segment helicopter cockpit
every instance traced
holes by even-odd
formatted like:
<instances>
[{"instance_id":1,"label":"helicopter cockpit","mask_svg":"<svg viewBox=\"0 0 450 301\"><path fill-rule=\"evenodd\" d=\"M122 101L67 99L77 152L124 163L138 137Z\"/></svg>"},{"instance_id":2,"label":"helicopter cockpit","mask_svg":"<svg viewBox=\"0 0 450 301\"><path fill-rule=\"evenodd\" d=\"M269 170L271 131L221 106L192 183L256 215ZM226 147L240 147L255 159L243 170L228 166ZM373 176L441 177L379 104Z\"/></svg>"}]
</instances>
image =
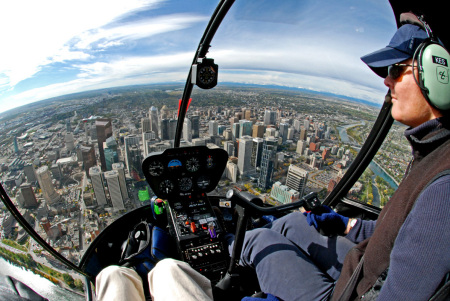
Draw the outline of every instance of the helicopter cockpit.
<instances>
[{"instance_id":1,"label":"helicopter cockpit","mask_svg":"<svg viewBox=\"0 0 450 301\"><path fill-rule=\"evenodd\" d=\"M205 276L231 300L251 295L260 289L255 274L237 264L246 231L260 227L293 211L310 211L325 204L346 217L375 220L397 188L411 158L410 147L403 135L406 126L394 121L390 114L391 107L383 81L360 62L360 56L384 45L400 24L400 14L409 11L423 14L444 44L450 44L443 14L430 3L405 3L393 0L376 3L371 1L335 3L331 1L202 1L141 0L124 4L107 2L86 11L87 6L55 7L58 13L47 14L48 6L32 7L41 17L36 22L33 16L19 18L21 7L0 7L0 28L8 28L16 19L37 24L15 34L36 43L35 57L17 49L30 49L29 45L6 43L0 58L0 101L4 108L0 114L0 193L5 206L0 213L1 243L0 275L4 265L20 265L53 282L49 299L68 300L95 300L94 287L96 276L107 266L124 264L127 244L141 223L149 225L147 238L155 252L154 263L163 258L172 258L184 261ZM234 247L229 251L225 238L231 233L235 235ZM23 282L17 271L9 273ZM10 20L3 12L17 17ZM51 26L41 20L53 20Z\"/></svg>"}]
</instances>

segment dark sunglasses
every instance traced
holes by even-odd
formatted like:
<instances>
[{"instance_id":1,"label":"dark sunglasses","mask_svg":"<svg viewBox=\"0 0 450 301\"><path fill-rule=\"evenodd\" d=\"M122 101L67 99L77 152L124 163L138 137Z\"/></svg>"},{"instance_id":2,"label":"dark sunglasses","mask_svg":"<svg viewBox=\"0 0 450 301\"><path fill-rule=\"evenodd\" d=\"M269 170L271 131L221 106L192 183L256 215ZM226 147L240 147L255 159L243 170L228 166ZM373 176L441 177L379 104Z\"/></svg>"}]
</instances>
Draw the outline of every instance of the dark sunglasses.
<instances>
[{"instance_id":1,"label":"dark sunglasses","mask_svg":"<svg viewBox=\"0 0 450 301\"><path fill-rule=\"evenodd\" d=\"M411 67L414 65L408 64L393 64L388 67L388 76L395 80L399 78L405 71L406 67L411 66Z\"/></svg>"}]
</instances>

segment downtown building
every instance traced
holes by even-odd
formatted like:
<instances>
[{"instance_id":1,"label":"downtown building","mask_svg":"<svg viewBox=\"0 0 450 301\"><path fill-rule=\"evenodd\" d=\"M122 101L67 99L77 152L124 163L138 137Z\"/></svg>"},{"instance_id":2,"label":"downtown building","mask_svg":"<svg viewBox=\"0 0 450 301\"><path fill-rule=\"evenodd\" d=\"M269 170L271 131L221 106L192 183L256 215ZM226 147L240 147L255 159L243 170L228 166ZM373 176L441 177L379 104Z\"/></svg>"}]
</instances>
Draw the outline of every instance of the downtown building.
<instances>
[{"instance_id":1,"label":"downtown building","mask_svg":"<svg viewBox=\"0 0 450 301\"><path fill-rule=\"evenodd\" d=\"M263 190L266 190L272 186L272 176L276 159L277 147L278 142L276 138L272 137L268 137L264 139L262 154L260 170L260 175L258 181L258 187Z\"/></svg>"},{"instance_id":2,"label":"downtown building","mask_svg":"<svg viewBox=\"0 0 450 301\"><path fill-rule=\"evenodd\" d=\"M102 206L106 206L107 204L106 194L105 194L103 177L101 169L98 166L94 166L90 168L89 173L91 178L91 182L93 187L94 193L95 196L97 201L97 205Z\"/></svg>"},{"instance_id":3,"label":"downtown building","mask_svg":"<svg viewBox=\"0 0 450 301\"><path fill-rule=\"evenodd\" d=\"M61 199L61 197L55 189L52 180L50 172L48 166L45 165L36 170L36 175L40 188L41 188L44 199L49 205L52 205L58 203Z\"/></svg>"},{"instance_id":4,"label":"downtown building","mask_svg":"<svg viewBox=\"0 0 450 301\"><path fill-rule=\"evenodd\" d=\"M304 195L307 182L308 178L308 171L300 167L291 164L289 167L286 180L286 186L295 191L299 192L299 195L300 199Z\"/></svg>"},{"instance_id":5,"label":"downtown building","mask_svg":"<svg viewBox=\"0 0 450 301\"><path fill-rule=\"evenodd\" d=\"M238 160L238 166L240 174L241 175L248 173L252 169L251 162L253 140L251 136L243 136L243 137L239 139Z\"/></svg>"},{"instance_id":6,"label":"downtown building","mask_svg":"<svg viewBox=\"0 0 450 301\"><path fill-rule=\"evenodd\" d=\"M105 178L107 182L108 189L112 205L113 205L114 211L124 210L124 202L122 195L120 182L119 177L119 173L115 170L111 170L113 171L108 171L104 173Z\"/></svg>"}]
</instances>

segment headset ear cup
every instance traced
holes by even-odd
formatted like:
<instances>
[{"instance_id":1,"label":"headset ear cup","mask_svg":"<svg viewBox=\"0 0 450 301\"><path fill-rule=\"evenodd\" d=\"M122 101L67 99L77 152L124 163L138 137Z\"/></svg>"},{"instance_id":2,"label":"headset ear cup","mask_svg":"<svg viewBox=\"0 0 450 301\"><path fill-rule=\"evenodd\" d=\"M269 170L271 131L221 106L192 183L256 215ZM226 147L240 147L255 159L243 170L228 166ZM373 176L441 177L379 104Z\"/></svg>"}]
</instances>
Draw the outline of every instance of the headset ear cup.
<instances>
[{"instance_id":1,"label":"headset ear cup","mask_svg":"<svg viewBox=\"0 0 450 301\"><path fill-rule=\"evenodd\" d=\"M450 55L446 49L441 45L435 42L429 41L420 46L419 54L417 59L419 70L419 84L425 97L431 105L440 110L445 111L450 109L450 92L449 71Z\"/></svg>"}]
</instances>

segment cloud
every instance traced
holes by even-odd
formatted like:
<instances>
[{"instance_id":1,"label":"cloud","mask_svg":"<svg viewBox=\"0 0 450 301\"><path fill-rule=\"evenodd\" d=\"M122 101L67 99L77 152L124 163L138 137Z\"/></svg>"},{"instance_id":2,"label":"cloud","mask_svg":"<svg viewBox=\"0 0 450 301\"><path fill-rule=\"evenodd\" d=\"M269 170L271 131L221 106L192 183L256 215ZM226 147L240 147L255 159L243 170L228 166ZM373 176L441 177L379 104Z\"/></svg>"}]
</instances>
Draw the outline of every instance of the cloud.
<instances>
[{"instance_id":1,"label":"cloud","mask_svg":"<svg viewBox=\"0 0 450 301\"><path fill-rule=\"evenodd\" d=\"M73 2L54 0L31 1L27 0L17 0L13 1L0 1L0 26L2 41L2 47L0 47L0 74L9 78L8 87L12 88L19 82L31 77L42 69L42 67L52 62L58 62L75 59L84 59L89 56L80 52L73 52L67 48L66 43L74 37L92 29L101 27L137 11L157 6L162 1L158 0L129 0L125 1L117 0L98 0L94 1L84 0Z\"/></svg>"}]
</instances>

